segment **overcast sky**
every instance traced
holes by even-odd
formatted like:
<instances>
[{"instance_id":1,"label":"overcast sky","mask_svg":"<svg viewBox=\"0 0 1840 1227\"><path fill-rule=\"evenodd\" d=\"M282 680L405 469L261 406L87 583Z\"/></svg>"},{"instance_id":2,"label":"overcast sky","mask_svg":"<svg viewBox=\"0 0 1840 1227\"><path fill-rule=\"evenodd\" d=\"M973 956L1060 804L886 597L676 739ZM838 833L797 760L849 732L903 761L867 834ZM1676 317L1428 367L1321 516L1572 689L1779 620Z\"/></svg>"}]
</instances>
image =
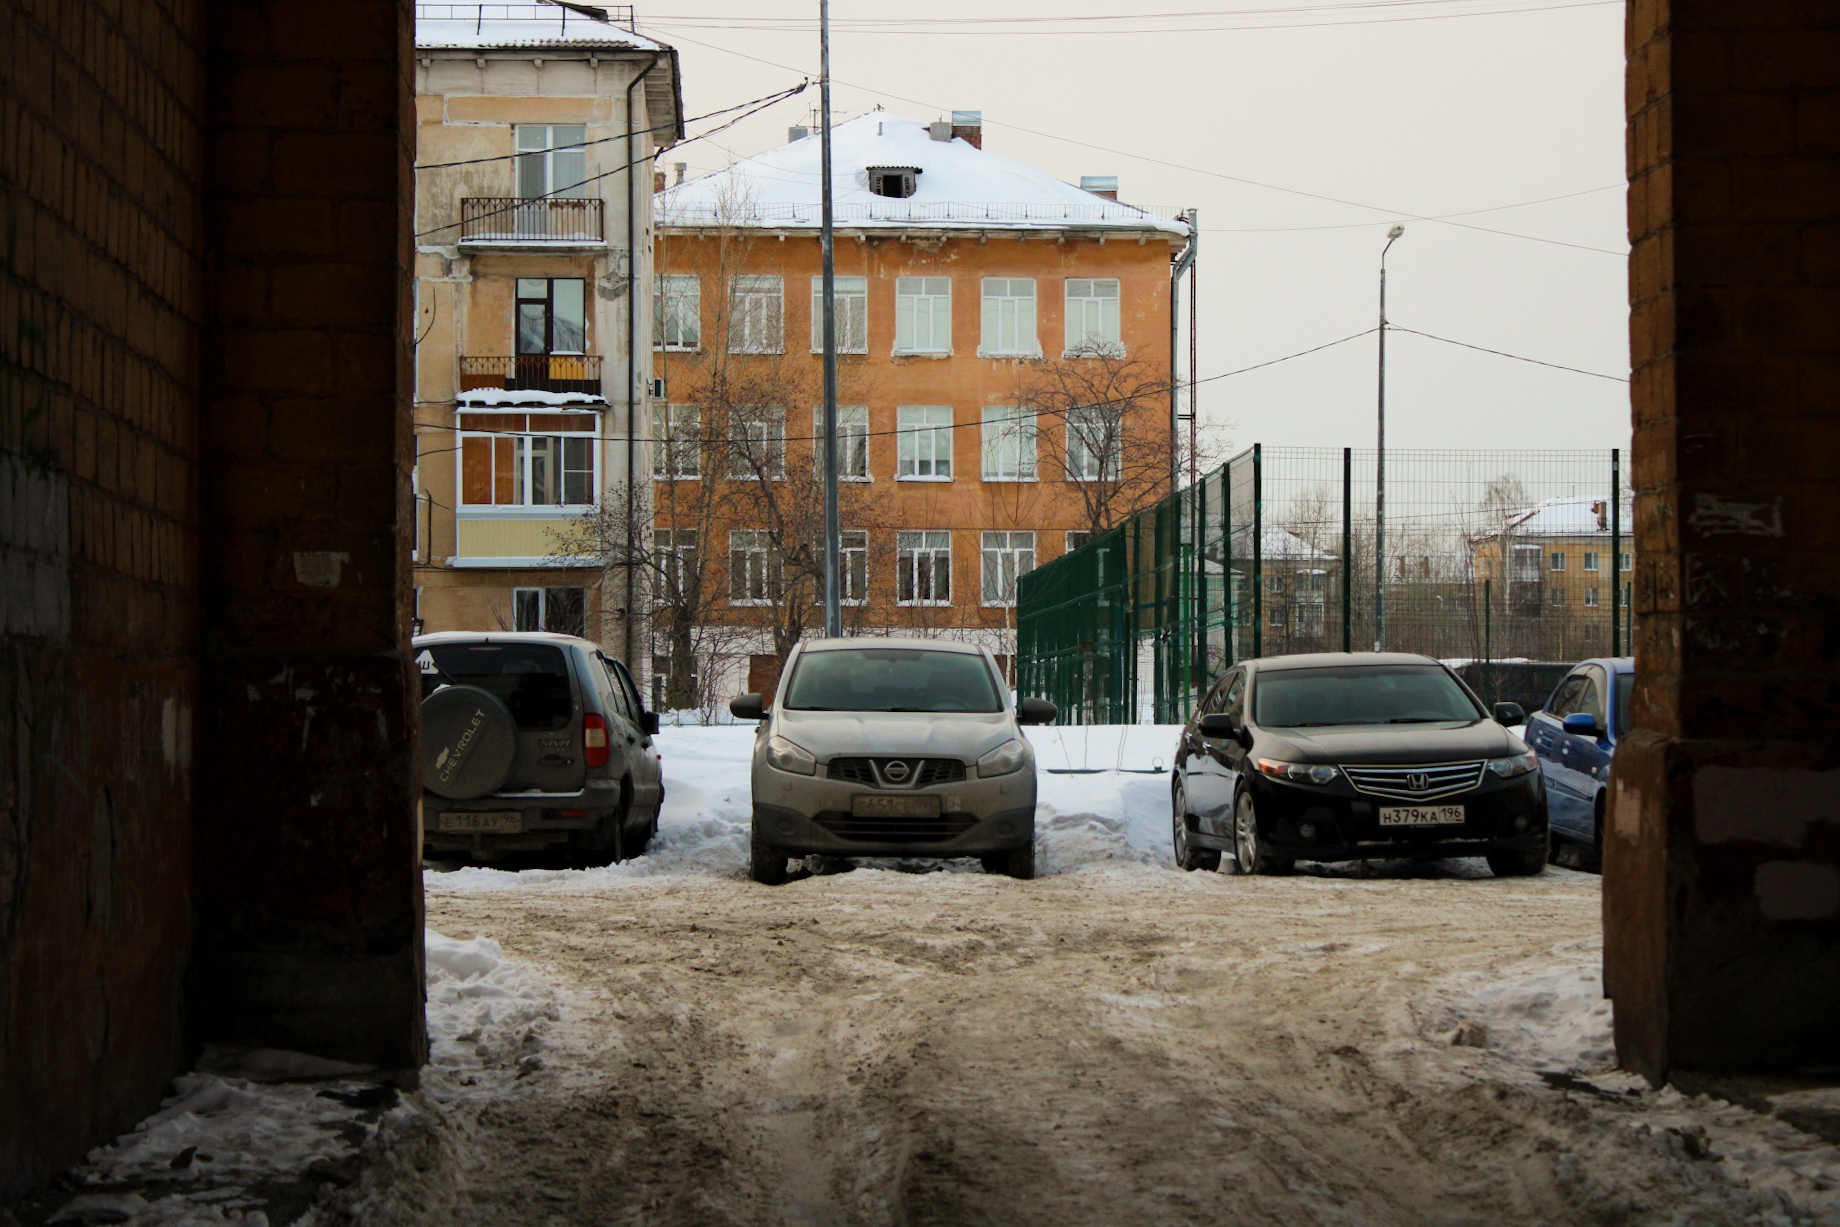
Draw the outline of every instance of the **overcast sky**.
<instances>
[{"instance_id":1,"label":"overcast sky","mask_svg":"<svg viewBox=\"0 0 1840 1227\"><path fill-rule=\"evenodd\" d=\"M838 119L880 106L926 121L958 108L984 112L985 146L1076 183L1082 174L1117 174L1125 201L1199 208L1202 223L1199 375L1205 378L1326 343L1375 325L1377 260L1391 222L1407 223L1389 258L1388 316L1395 325L1602 374L1627 376L1621 0L1561 0L1181 0L944 0L937 8L900 0L834 0L832 66ZM1604 447L1628 445L1627 385L1518 362L1395 331L1388 338L1389 447ZM639 0L639 28L678 47L690 117L772 92L817 69L816 0ZM1202 420L1232 445L1373 445L1376 347L1371 335L1316 354L1201 386ZM816 90L665 157L701 174L784 141L786 127L815 113ZM904 25L872 32L865 23L911 20L983 19L981 27ZM1542 242L1412 217L1462 214L1450 220L1552 241ZM1200 15L1082 22L1136 11Z\"/></svg>"}]
</instances>

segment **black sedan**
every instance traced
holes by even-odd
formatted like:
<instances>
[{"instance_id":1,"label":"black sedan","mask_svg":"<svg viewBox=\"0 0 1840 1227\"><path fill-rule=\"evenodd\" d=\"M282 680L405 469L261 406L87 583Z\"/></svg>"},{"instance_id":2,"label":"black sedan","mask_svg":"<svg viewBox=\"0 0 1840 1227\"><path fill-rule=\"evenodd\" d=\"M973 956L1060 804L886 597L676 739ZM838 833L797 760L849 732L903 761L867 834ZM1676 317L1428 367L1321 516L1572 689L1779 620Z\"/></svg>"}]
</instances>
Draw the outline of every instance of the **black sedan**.
<instances>
[{"instance_id":1,"label":"black sedan","mask_svg":"<svg viewBox=\"0 0 1840 1227\"><path fill-rule=\"evenodd\" d=\"M1507 727L1525 720L1518 704L1497 704L1492 714L1448 668L1429 658L1405 653L1294 654L1239 662L1216 681L1181 734L1173 780L1173 841L1176 860L1185 869L1217 869L1223 852L1232 853L1238 873L1282 873L1300 859L1320 862L1388 858L1485 857L1496 876L1538 875L1547 861L1548 823L1539 760Z\"/></svg>"}]
</instances>

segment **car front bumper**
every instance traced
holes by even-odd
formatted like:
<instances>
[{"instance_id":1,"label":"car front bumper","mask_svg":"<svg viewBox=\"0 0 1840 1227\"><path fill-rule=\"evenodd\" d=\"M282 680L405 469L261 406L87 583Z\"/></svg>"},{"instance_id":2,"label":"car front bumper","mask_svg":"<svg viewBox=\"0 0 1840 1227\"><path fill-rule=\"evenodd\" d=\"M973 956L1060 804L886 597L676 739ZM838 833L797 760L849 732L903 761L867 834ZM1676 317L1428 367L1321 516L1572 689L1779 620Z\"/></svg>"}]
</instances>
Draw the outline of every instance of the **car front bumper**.
<instances>
[{"instance_id":1,"label":"car front bumper","mask_svg":"<svg viewBox=\"0 0 1840 1227\"><path fill-rule=\"evenodd\" d=\"M1415 804L1359 793L1342 780L1327 788L1278 782L1262 777L1250 782L1264 852L1288 859L1335 861L1359 859L1434 859L1482 856L1503 851L1531 851L1545 847L1549 832L1541 774L1536 771L1508 780L1493 778L1467 792L1417 804L1464 806L1465 818L1461 824L1406 828L1380 825L1378 811L1382 806Z\"/></svg>"},{"instance_id":2,"label":"car front bumper","mask_svg":"<svg viewBox=\"0 0 1840 1227\"><path fill-rule=\"evenodd\" d=\"M870 832L864 819L853 817L848 810L820 812L810 816L788 808L755 803L752 821L766 843L791 855L827 854L844 857L886 857L901 856L950 858L986 855L1025 846L1034 838L1034 805L1001 811L980 819L968 813L947 811L942 817L945 832L917 830L915 825L895 826L901 819L876 820L890 824L880 838Z\"/></svg>"}]
</instances>

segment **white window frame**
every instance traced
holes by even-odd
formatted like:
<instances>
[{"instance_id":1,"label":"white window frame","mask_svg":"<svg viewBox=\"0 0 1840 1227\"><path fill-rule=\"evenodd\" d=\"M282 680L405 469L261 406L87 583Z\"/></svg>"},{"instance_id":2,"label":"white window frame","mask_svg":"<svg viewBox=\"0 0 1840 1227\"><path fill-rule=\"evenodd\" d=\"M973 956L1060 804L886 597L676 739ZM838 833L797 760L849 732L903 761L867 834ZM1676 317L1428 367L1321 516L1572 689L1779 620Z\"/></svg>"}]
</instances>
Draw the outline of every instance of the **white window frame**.
<instances>
[{"instance_id":1,"label":"white window frame","mask_svg":"<svg viewBox=\"0 0 1840 1227\"><path fill-rule=\"evenodd\" d=\"M1037 329L1036 282L1034 278L1008 277L984 277L981 281L980 357L1041 357Z\"/></svg>"},{"instance_id":2,"label":"white window frame","mask_svg":"<svg viewBox=\"0 0 1840 1227\"><path fill-rule=\"evenodd\" d=\"M550 592L573 592L579 594L584 634L587 628L587 588L579 585L521 586L512 588L512 617L514 629L521 632L527 630L542 631L548 629ZM535 625L527 628L523 626L520 607L528 603L534 605Z\"/></svg>"},{"instance_id":3,"label":"white window frame","mask_svg":"<svg viewBox=\"0 0 1840 1227\"><path fill-rule=\"evenodd\" d=\"M695 274L661 274L657 279L653 345L655 350L674 352L698 352L700 348L700 293L701 277Z\"/></svg>"},{"instance_id":4,"label":"white window frame","mask_svg":"<svg viewBox=\"0 0 1840 1227\"><path fill-rule=\"evenodd\" d=\"M774 556L770 531L763 529L736 529L729 532L727 580L729 605L737 607L759 607L772 605L779 599L781 588L781 570ZM737 597L736 564L738 555L743 558L741 591L760 594Z\"/></svg>"},{"instance_id":5,"label":"white window frame","mask_svg":"<svg viewBox=\"0 0 1840 1227\"><path fill-rule=\"evenodd\" d=\"M1621 551L1619 557L1619 572L1631 572L1633 569L1633 553L1630 551Z\"/></svg>"},{"instance_id":6,"label":"white window frame","mask_svg":"<svg viewBox=\"0 0 1840 1227\"><path fill-rule=\"evenodd\" d=\"M834 276L834 292L837 314L836 353L867 354L868 280L867 276ZM811 348L813 353L823 353L822 275L811 277Z\"/></svg>"},{"instance_id":7,"label":"white window frame","mask_svg":"<svg viewBox=\"0 0 1840 1227\"><path fill-rule=\"evenodd\" d=\"M838 405L839 481L873 482L869 464L869 413L867 405ZM823 409L822 405L814 407L812 436L814 475L822 481L824 460L823 435Z\"/></svg>"},{"instance_id":8,"label":"white window frame","mask_svg":"<svg viewBox=\"0 0 1840 1227\"><path fill-rule=\"evenodd\" d=\"M1026 531L983 531L981 535L980 584L981 604L986 607L1015 607L1019 577L1034 569L1036 562L1036 533Z\"/></svg>"},{"instance_id":9,"label":"white window frame","mask_svg":"<svg viewBox=\"0 0 1840 1227\"><path fill-rule=\"evenodd\" d=\"M953 409L949 406L897 406L897 481L948 482L953 480Z\"/></svg>"},{"instance_id":10,"label":"white window frame","mask_svg":"<svg viewBox=\"0 0 1840 1227\"><path fill-rule=\"evenodd\" d=\"M896 277L896 327L893 354L948 355L952 353L952 279L948 277Z\"/></svg>"},{"instance_id":11,"label":"white window frame","mask_svg":"<svg viewBox=\"0 0 1840 1227\"><path fill-rule=\"evenodd\" d=\"M581 420L582 429L570 431L522 431L509 426L504 430L458 429L459 445L454 451L456 507L461 513L510 510L554 512L591 507L598 502L601 485L601 453L598 418L592 414L564 414L567 418ZM579 502L533 502L529 500L535 483L533 473L537 449L530 444L536 439L584 441L589 459L587 500ZM488 488L496 493L497 440L513 440L513 488L517 500L507 503L466 501L465 443L471 439L484 439L490 447L492 470L488 474ZM509 422L528 418L529 413L494 413L461 406L457 411L456 426L462 416L498 418ZM558 479L566 488L566 472L578 469L558 472Z\"/></svg>"},{"instance_id":12,"label":"white window frame","mask_svg":"<svg viewBox=\"0 0 1840 1227\"><path fill-rule=\"evenodd\" d=\"M1583 551L1582 570L1588 573L1595 573L1599 571L1599 561L1600 555L1598 551L1587 551Z\"/></svg>"},{"instance_id":13,"label":"white window frame","mask_svg":"<svg viewBox=\"0 0 1840 1227\"><path fill-rule=\"evenodd\" d=\"M924 606L943 607L951 605L951 577L952 533L948 530L898 530L896 534L897 558L897 605L912 607ZM923 589L928 594L925 598L918 595ZM904 599L903 592L915 594Z\"/></svg>"},{"instance_id":14,"label":"white window frame","mask_svg":"<svg viewBox=\"0 0 1840 1227\"><path fill-rule=\"evenodd\" d=\"M515 158L514 180L518 199L529 200L546 198L579 199L587 197L586 126L582 124L517 124L514 133ZM562 161L574 161L581 177L575 183L559 190L556 186L559 178L567 177L568 171L559 176L557 166L559 153ZM540 190L530 195L524 195L526 168L539 166ZM557 149L557 145L585 147ZM564 131L562 138L557 136L558 131Z\"/></svg>"},{"instance_id":15,"label":"white window frame","mask_svg":"<svg viewBox=\"0 0 1840 1227\"><path fill-rule=\"evenodd\" d=\"M840 605L860 607L868 604L869 576L868 567L869 559L868 531L859 529L841 529L840 534ZM824 598L821 583L812 598L815 604L821 604ZM817 542L814 553L821 559L823 555L822 542Z\"/></svg>"},{"instance_id":16,"label":"white window frame","mask_svg":"<svg viewBox=\"0 0 1840 1227\"><path fill-rule=\"evenodd\" d=\"M1567 556L1564 551L1554 550L1548 550L1548 573L1562 573L1567 571Z\"/></svg>"},{"instance_id":17,"label":"white window frame","mask_svg":"<svg viewBox=\"0 0 1840 1227\"><path fill-rule=\"evenodd\" d=\"M1595 586L1587 586L1584 590L1584 598L1583 603L1585 607L1594 608L1599 607L1599 588Z\"/></svg>"},{"instance_id":18,"label":"white window frame","mask_svg":"<svg viewBox=\"0 0 1840 1227\"><path fill-rule=\"evenodd\" d=\"M729 288L730 302L728 352L735 354L778 354L784 352L784 284L781 275L734 275Z\"/></svg>"},{"instance_id":19,"label":"white window frame","mask_svg":"<svg viewBox=\"0 0 1840 1227\"><path fill-rule=\"evenodd\" d=\"M1093 540L1096 535L1092 530L1066 530L1064 536L1064 553L1070 553ZM1076 536L1082 539L1075 542Z\"/></svg>"},{"instance_id":20,"label":"white window frame","mask_svg":"<svg viewBox=\"0 0 1840 1227\"><path fill-rule=\"evenodd\" d=\"M734 481L760 480L756 467L766 469L769 480L783 480L785 476L786 411L780 406L735 406L728 414L728 479Z\"/></svg>"},{"instance_id":21,"label":"white window frame","mask_svg":"<svg viewBox=\"0 0 1840 1227\"><path fill-rule=\"evenodd\" d=\"M1091 431L1083 421L1091 414L1104 414L1109 406L1076 406L1066 410L1065 475L1067 481L1119 481L1121 477L1122 422L1101 423L1101 443L1106 447L1103 454L1096 454L1091 447Z\"/></svg>"},{"instance_id":22,"label":"white window frame","mask_svg":"<svg viewBox=\"0 0 1840 1227\"><path fill-rule=\"evenodd\" d=\"M702 473L701 407L697 405L667 404L659 407L662 411L655 420L660 421L662 428L660 435L653 443L654 457L653 478L658 481L701 480ZM680 433L686 418L690 427L688 439L682 438Z\"/></svg>"},{"instance_id":23,"label":"white window frame","mask_svg":"<svg viewBox=\"0 0 1840 1227\"><path fill-rule=\"evenodd\" d=\"M1037 412L1030 406L987 405L982 408L981 436L982 480L986 482L1033 482L1038 480Z\"/></svg>"},{"instance_id":24,"label":"white window frame","mask_svg":"<svg viewBox=\"0 0 1840 1227\"><path fill-rule=\"evenodd\" d=\"M1064 290L1064 357L1123 357L1125 353L1121 337L1121 282L1115 278L1067 278ZM1096 315L1099 329L1095 335L1092 325Z\"/></svg>"}]
</instances>

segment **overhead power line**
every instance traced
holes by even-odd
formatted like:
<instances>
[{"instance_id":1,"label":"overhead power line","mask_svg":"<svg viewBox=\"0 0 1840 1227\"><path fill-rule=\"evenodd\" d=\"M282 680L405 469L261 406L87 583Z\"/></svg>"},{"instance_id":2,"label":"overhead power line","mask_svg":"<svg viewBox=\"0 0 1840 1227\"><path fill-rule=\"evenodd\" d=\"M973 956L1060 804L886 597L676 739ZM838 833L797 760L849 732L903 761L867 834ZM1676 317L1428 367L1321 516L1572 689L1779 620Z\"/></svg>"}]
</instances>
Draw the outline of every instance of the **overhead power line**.
<instances>
[{"instance_id":1,"label":"overhead power line","mask_svg":"<svg viewBox=\"0 0 1840 1227\"><path fill-rule=\"evenodd\" d=\"M1628 377L1595 372L1471 344L1397 325L1389 322L1387 326L1389 330L1408 333L1460 347L1520 361L1593 377L1627 383Z\"/></svg>"}]
</instances>

